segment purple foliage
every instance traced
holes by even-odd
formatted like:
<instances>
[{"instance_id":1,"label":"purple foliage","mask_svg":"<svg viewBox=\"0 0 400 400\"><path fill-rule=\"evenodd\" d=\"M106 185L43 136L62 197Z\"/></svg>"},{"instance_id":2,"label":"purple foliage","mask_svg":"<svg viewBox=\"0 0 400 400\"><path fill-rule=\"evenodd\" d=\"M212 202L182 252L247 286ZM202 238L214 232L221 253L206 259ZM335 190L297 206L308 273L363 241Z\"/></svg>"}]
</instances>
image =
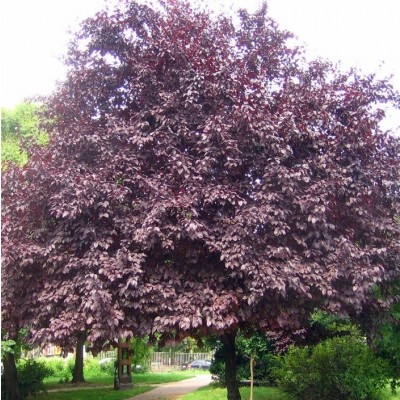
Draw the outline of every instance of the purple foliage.
<instances>
[{"instance_id":1,"label":"purple foliage","mask_svg":"<svg viewBox=\"0 0 400 400\"><path fill-rule=\"evenodd\" d=\"M19 326L30 326L33 340L40 342L51 340L68 348L79 332L86 331L95 347L121 336L176 332L177 337L192 334L222 333L249 324L284 337L301 333L310 314L316 307L361 320L386 305L374 296L372 289L399 276L400 228L394 217L399 214L399 140L380 131L379 122L384 116L379 104L400 102L388 81L360 75L355 71L341 72L325 61L304 62L301 49L288 44L289 33L279 30L275 22L268 17L266 7L253 14L242 11L236 24L225 16L213 16L182 1L165 1L160 9L124 0L115 12L102 12L85 21L71 44L66 61L69 68L68 77L46 101L46 127L52 139L46 148L33 148L29 163L22 169L10 166L3 174L2 215L2 306L3 326L10 331Z\"/></svg>"}]
</instances>

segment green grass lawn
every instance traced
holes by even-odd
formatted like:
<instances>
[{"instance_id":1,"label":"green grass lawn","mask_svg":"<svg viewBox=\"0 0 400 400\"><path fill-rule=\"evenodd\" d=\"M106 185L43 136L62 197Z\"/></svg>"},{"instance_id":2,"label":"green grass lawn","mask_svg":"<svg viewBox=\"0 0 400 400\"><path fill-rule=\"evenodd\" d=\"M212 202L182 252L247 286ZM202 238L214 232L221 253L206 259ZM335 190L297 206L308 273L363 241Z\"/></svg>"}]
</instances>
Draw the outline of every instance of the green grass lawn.
<instances>
[{"instance_id":1,"label":"green grass lawn","mask_svg":"<svg viewBox=\"0 0 400 400\"><path fill-rule=\"evenodd\" d=\"M87 382L84 384L80 384L78 385L90 386L113 385L113 379L114 379L111 375L104 373L98 373L94 375L89 374L85 374L85 378ZM44 382L47 389L64 388L68 388L72 386L71 383L59 383L59 378L55 377L44 378Z\"/></svg>"},{"instance_id":2,"label":"green grass lawn","mask_svg":"<svg viewBox=\"0 0 400 400\"><path fill-rule=\"evenodd\" d=\"M61 392L55 392L39 395L36 400L121 400L129 398L145 392L151 390L153 386L141 385L130 390L116 391L111 388L93 389L89 388L85 388ZM218 387L212 384L184 396L182 400L226 400L226 389ZM276 388L264 387L254 387L254 400L290 400L290 398ZM400 394L393 396L388 389L383 400L400 400ZM246 387L240 389L243 400L249 399L250 388ZM166 379L164 375L161 380Z\"/></svg>"},{"instance_id":3,"label":"green grass lawn","mask_svg":"<svg viewBox=\"0 0 400 400\"><path fill-rule=\"evenodd\" d=\"M178 371L174 372L154 373L132 374L133 384L158 384L178 381L191 378L195 376L195 373L188 371ZM75 385L80 387L103 386L101 385L108 386L113 385L114 377L105 373L97 373L93 375L87 374L85 375L86 383ZM47 389L66 389L74 386L70 383L58 383L57 378L46 378L44 381Z\"/></svg>"},{"instance_id":4,"label":"green grass lawn","mask_svg":"<svg viewBox=\"0 0 400 400\"><path fill-rule=\"evenodd\" d=\"M221 388L212 383L211 385L201 388L194 392L188 394L183 397L182 400L226 400L227 396L227 392L225 388ZM253 396L254 400L290 400L292 399L277 388L267 387L255 387L254 389ZM382 400L400 400L400 391L397 395L392 395L389 388L384 393ZM249 399L250 395L250 387L244 387L239 389L243 400Z\"/></svg>"},{"instance_id":5,"label":"green grass lawn","mask_svg":"<svg viewBox=\"0 0 400 400\"><path fill-rule=\"evenodd\" d=\"M227 396L227 392L226 388L221 388L213 384L211 385L201 388L194 392L188 394L183 397L182 400L226 400ZM253 395L254 400L289 400L289 398L277 388L263 387L255 387L253 392L254 396ZM249 399L250 391L250 387L243 387L239 389L243 400Z\"/></svg>"},{"instance_id":6,"label":"green grass lawn","mask_svg":"<svg viewBox=\"0 0 400 400\"><path fill-rule=\"evenodd\" d=\"M35 399L40 400L120 400L129 398L148 391L154 388L151 386L141 385L129 390L115 390L112 388L90 389L91 388L73 390L67 391L53 392L45 394L38 395Z\"/></svg>"},{"instance_id":7,"label":"green grass lawn","mask_svg":"<svg viewBox=\"0 0 400 400\"><path fill-rule=\"evenodd\" d=\"M156 372L140 374L133 374L133 380L135 383L156 384L175 382L180 381L186 379L192 378L197 374L190 371L178 371L174 372L160 372L156 373Z\"/></svg>"},{"instance_id":8,"label":"green grass lawn","mask_svg":"<svg viewBox=\"0 0 400 400\"><path fill-rule=\"evenodd\" d=\"M95 386L113 386L113 376L98 373L94 375L86 374L87 383L75 385L68 383L61 384L51 379L45 380L47 389L61 389L67 391L53 392L41 395L36 399L41 400L121 400L129 398L152 389L151 384L159 384L179 381L185 379L191 378L197 374L197 372L187 371L178 371L174 372L165 372L137 374L133 374L133 381L136 386L132 390L116 391L112 388L106 387L100 389ZM186 395L181 400L226 400L227 396L227 392L225 388L220 388L216 384L212 384ZM277 388L271 387L254 387L254 400L290 400L292 399ZM382 400L400 400L400 389L396 395L392 395L388 387L384 393ZM244 387L239 389L243 400L249 399L250 393L250 387Z\"/></svg>"}]
</instances>

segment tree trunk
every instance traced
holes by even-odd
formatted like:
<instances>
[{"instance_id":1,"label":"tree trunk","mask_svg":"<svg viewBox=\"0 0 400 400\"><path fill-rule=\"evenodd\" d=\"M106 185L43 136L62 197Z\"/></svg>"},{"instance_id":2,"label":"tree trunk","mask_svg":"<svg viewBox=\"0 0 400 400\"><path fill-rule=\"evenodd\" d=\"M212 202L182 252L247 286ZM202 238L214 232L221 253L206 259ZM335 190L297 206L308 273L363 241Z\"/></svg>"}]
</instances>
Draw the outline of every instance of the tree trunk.
<instances>
[{"instance_id":1,"label":"tree trunk","mask_svg":"<svg viewBox=\"0 0 400 400\"><path fill-rule=\"evenodd\" d=\"M21 398L19 391L18 385L17 372L14 354L10 353L6 353L3 358L5 387L6 395L6 400L20 400Z\"/></svg>"},{"instance_id":2,"label":"tree trunk","mask_svg":"<svg viewBox=\"0 0 400 400\"><path fill-rule=\"evenodd\" d=\"M84 352L84 344L86 339L86 335L82 334L77 337L76 353L75 358L75 363L73 373L72 383L74 383L85 382L83 369L84 359L83 360Z\"/></svg>"},{"instance_id":3,"label":"tree trunk","mask_svg":"<svg viewBox=\"0 0 400 400\"><path fill-rule=\"evenodd\" d=\"M250 396L249 400L253 400L253 396L254 380L254 359L252 354L250 357Z\"/></svg>"},{"instance_id":4,"label":"tree trunk","mask_svg":"<svg viewBox=\"0 0 400 400\"><path fill-rule=\"evenodd\" d=\"M225 358L225 376L227 387L227 400L241 400L237 378L236 373L236 348L235 343L236 331L224 334L221 336L221 340L224 346Z\"/></svg>"}]
</instances>

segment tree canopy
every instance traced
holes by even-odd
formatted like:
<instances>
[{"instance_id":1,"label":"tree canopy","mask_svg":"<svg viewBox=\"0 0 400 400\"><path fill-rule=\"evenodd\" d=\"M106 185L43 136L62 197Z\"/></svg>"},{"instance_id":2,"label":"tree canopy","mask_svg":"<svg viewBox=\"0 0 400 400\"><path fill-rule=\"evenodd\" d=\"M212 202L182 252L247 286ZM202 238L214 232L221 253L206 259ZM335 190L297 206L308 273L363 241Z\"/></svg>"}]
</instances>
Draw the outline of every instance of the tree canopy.
<instances>
[{"instance_id":1,"label":"tree canopy","mask_svg":"<svg viewBox=\"0 0 400 400\"><path fill-rule=\"evenodd\" d=\"M69 70L67 78L45 102L46 131L51 135L46 148L32 147L29 162L21 169L12 166L3 173L2 242L3 325L10 330L16 325L30 326L33 340L58 342L66 346L82 331L96 347L120 336L174 333L174 337L235 331L239 327L254 326L282 339L302 334L315 308L363 321L386 305L371 290L377 285L382 286L399 276L400 230L393 217L399 214L399 140L378 128L384 116L381 106L389 102L399 107L399 96L387 81L353 71L342 72L325 60L305 61L302 49L291 44L291 33L280 30L263 5L254 15L240 10L237 21L179 1L164 1L157 7L123 0L115 10L101 12L85 21L71 43L66 59Z\"/></svg>"}]
</instances>

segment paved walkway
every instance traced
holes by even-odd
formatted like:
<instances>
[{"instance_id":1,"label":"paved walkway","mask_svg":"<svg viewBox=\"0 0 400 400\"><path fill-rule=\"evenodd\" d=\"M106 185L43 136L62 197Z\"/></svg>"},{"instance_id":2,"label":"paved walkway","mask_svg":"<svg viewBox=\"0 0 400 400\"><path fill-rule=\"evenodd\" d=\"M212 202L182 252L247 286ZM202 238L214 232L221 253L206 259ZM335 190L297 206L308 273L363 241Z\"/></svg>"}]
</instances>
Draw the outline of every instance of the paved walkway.
<instances>
[{"instance_id":1,"label":"paved walkway","mask_svg":"<svg viewBox=\"0 0 400 400\"><path fill-rule=\"evenodd\" d=\"M168 384L163 384L152 390L142 394L133 397L127 400L178 400L184 395L210 383L211 383L211 374L205 374L203 375L199 375L193 378L183 380L183 381L167 383Z\"/></svg>"}]
</instances>

